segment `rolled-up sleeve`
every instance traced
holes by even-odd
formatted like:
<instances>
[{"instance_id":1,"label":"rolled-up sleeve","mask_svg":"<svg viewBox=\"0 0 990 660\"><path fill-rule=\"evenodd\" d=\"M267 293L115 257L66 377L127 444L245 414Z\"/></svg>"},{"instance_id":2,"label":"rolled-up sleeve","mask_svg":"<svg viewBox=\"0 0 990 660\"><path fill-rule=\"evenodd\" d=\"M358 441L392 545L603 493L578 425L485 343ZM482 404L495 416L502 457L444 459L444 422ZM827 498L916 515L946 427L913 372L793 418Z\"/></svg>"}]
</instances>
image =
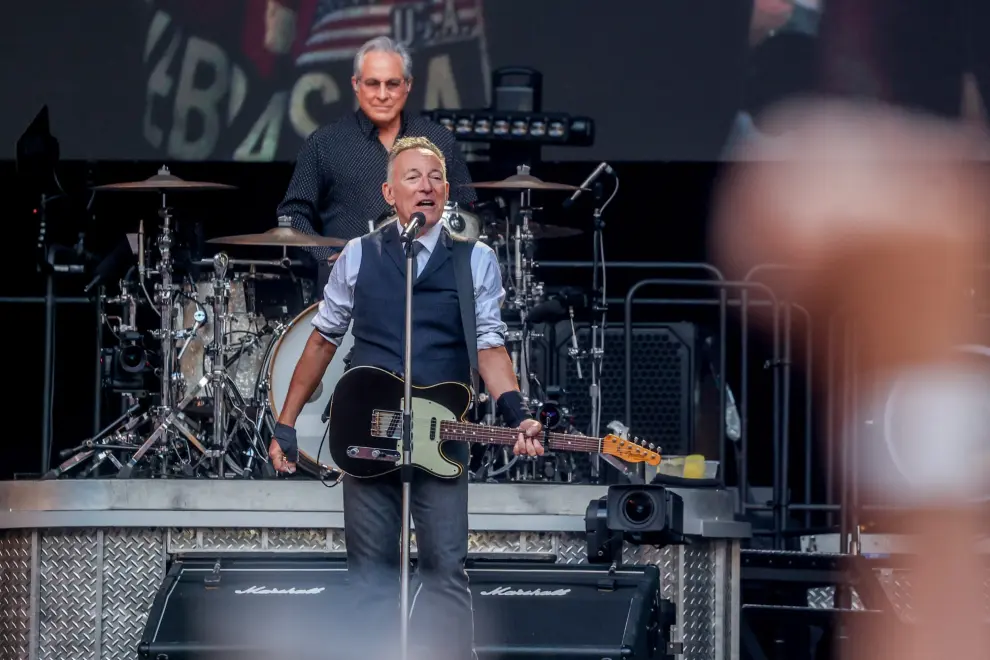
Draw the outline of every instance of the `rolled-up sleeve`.
<instances>
[{"instance_id":1,"label":"rolled-up sleeve","mask_svg":"<svg viewBox=\"0 0 990 660\"><path fill-rule=\"evenodd\" d=\"M354 239L346 245L334 265L325 288L323 299L319 305L317 313L312 322L315 329L326 339L338 347L351 322L354 298L354 289L361 262L361 239Z\"/></svg>"},{"instance_id":2,"label":"rolled-up sleeve","mask_svg":"<svg viewBox=\"0 0 990 660\"><path fill-rule=\"evenodd\" d=\"M499 266L494 251L484 243L477 243L472 253L472 269L475 299L476 323L478 350L504 346L506 326L502 321L500 309L505 297Z\"/></svg>"}]
</instances>

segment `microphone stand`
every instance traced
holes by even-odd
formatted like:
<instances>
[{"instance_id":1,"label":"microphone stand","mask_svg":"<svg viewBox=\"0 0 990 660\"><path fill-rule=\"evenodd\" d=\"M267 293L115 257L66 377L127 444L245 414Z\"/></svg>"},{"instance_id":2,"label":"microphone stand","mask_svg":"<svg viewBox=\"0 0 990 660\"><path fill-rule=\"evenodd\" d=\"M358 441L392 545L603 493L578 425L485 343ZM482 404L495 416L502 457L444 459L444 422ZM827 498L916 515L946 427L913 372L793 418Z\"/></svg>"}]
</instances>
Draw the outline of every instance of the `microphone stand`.
<instances>
[{"instance_id":1,"label":"microphone stand","mask_svg":"<svg viewBox=\"0 0 990 660\"><path fill-rule=\"evenodd\" d=\"M602 400L600 382L604 353L604 345L607 308L604 286L604 274L600 274L599 268L604 269L605 265L602 256L602 236L604 225L602 218L602 207L598 204L602 197L602 187L600 183L596 183L593 188L593 195L596 201L596 207L593 213L593 253L592 266L593 276L591 309L592 315L590 355L591 359L591 383L589 387L589 393L591 401L591 437L599 438ZM596 454L591 462L591 476L596 480L600 474L600 456Z\"/></svg>"},{"instance_id":2,"label":"microphone stand","mask_svg":"<svg viewBox=\"0 0 990 660\"><path fill-rule=\"evenodd\" d=\"M402 418L402 445L400 474L402 487L401 504L400 589L400 656L401 660L408 660L409 614L411 543L411 484L413 476L412 453L413 443L412 394L412 298L413 294L415 254L413 248L416 231L399 233L404 244L406 272L405 315L404 386ZM417 221L410 219L410 224Z\"/></svg>"}]
</instances>

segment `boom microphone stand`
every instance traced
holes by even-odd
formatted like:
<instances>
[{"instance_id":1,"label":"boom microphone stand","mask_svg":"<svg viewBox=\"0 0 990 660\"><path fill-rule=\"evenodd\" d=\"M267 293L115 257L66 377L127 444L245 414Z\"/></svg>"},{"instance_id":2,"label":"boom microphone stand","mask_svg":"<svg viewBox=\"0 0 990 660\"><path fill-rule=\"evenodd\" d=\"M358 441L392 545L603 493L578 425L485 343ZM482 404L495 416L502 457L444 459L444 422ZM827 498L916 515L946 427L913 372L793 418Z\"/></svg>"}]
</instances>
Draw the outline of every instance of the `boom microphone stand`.
<instances>
[{"instance_id":1,"label":"boom microphone stand","mask_svg":"<svg viewBox=\"0 0 990 660\"><path fill-rule=\"evenodd\" d=\"M412 214L409 221L401 231L400 239L404 245L406 267L405 322L404 385L401 440L402 444L400 473L402 486L402 511L400 561L400 634L401 660L408 660L410 570L411 550L411 484L413 476L412 453L412 350L412 304L415 258L414 239L419 229L425 225L425 215L420 212Z\"/></svg>"}]
</instances>

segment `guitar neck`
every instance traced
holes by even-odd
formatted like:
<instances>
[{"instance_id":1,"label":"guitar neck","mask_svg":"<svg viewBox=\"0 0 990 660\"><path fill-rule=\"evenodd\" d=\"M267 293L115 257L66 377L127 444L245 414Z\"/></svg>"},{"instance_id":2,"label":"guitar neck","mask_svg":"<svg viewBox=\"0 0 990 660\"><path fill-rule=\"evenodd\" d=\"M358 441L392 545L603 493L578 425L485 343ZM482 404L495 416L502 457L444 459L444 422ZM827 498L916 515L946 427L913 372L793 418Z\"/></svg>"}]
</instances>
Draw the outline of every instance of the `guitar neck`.
<instances>
[{"instance_id":1,"label":"guitar neck","mask_svg":"<svg viewBox=\"0 0 990 660\"><path fill-rule=\"evenodd\" d=\"M443 421L440 426L440 437L442 441L461 441L485 444L515 445L518 440L519 431L515 429L487 426L462 422ZM600 453L602 449L602 443L599 439L586 436L560 433L544 433L537 437L549 450L594 453Z\"/></svg>"}]
</instances>

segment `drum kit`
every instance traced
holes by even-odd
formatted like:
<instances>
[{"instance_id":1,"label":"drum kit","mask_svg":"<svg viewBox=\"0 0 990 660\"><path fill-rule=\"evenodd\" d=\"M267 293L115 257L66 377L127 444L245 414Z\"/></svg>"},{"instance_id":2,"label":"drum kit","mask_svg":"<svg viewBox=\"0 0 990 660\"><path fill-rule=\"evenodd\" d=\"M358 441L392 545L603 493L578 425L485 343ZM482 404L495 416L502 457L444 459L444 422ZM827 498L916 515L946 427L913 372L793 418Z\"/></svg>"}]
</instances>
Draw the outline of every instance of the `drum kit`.
<instances>
[{"instance_id":1,"label":"drum kit","mask_svg":"<svg viewBox=\"0 0 990 660\"><path fill-rule=\"evenodd\" d=\"M275 477L266 452L296 365L311 332L318 305L315 282L305 271L306 261L292 257L291 248L338 248L346 245L345 239L307 234L292 228L290 217L279 217L278 226L264 233L219 237L206 242L233 250L246 246L274 252L269 259L240 259L220 250L210 259L178 259L175 218L166 198L170 193L232 189L228 185L182 180L164 168L147 180L98 186L97 191L144 191L161 195L156 234L145 236L143 222L133 240L138 264L120 283L117 295L99 294L104 317L120 346L103 350L104 388L122 397L121 416L96 435L62 454L65 461L46 476L51 479L74 472L81 476L249 478ZM537 336L527 318L545 299L542 283L535 278L534 244L540 240L579 235L582 231L534 222L531 194L544 191L578 191L578 186L541 181L524 166L507 179L467 185L519 197L507 204L502 199L465 208L448 202L441 220L451 233L488 243L500 258L506 295L503 313L510 328L505 341L527 402L536 414L546 394L532 373L532 342ZM325 415L331 395L345 368L344 360L333 360L316 391L305 405L296 425L301 455L296 474L329 482L343 476L324 462ZM514 459L485 454L486 479L498 472L509 475ZM477 397L480 422L497 424L494 402L481 391ZM346 356L354 340L349 331L337 351ZM273 281L282 285L269 300L263 285ZM144 308L151 327L141 329L137 310ZM193 272L209 273L196 279Z\"/></svg>"}]
</instances>

